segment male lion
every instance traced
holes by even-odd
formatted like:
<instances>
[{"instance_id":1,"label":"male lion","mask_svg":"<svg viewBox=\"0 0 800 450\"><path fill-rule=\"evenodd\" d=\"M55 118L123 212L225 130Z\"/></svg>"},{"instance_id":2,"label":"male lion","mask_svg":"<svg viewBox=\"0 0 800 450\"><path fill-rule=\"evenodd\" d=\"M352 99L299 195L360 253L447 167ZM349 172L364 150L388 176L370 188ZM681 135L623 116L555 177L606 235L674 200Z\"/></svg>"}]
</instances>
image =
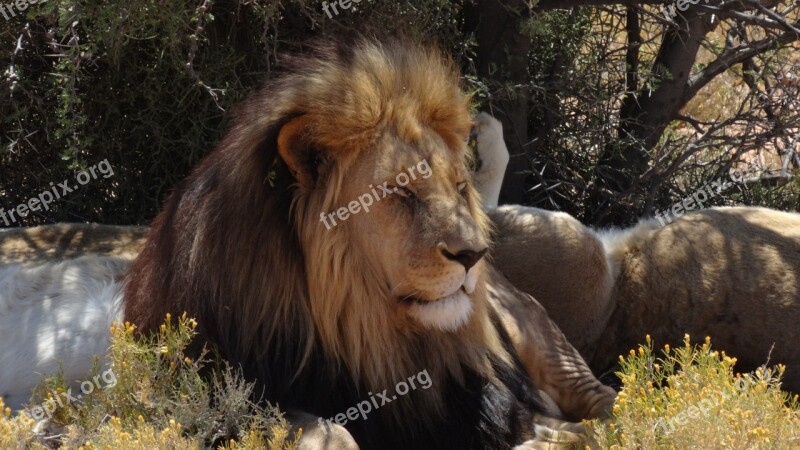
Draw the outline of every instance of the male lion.
<instances>
[{"instance_id":1,"label":"male lion","mask_svg":"<svg viewBox=\"0 0 800 450\"><path fill-rule=\"evenodd\" d=\"M607 416L615 392L597 381L580 356L533 298L515 289L482 258L488 247L487 223L465 165L465 142L469 131L468 98L461 93L453 64L438 51L394 41L383 44L361 38L345 45L316 47L312 55L293 60L289 72L254 95L240 107L231 131L176 189L152 225L144 249L131 266L124 283L124 317L145 333L158 327L167 312L185 312L199 320L200 343L210 343L284 409L342 422L362 448L510 448L520 444L539 448L570 433L549 433L548 426L575 432L581 428L549 418L576 419ZM392 389L424 370L433 389L391 395ZM349 412L373 401L370 413L354 419ZM408 177L427 165L429 176ZM323 221L337 219L332 228Z\"/></svg>"}]
</instances>

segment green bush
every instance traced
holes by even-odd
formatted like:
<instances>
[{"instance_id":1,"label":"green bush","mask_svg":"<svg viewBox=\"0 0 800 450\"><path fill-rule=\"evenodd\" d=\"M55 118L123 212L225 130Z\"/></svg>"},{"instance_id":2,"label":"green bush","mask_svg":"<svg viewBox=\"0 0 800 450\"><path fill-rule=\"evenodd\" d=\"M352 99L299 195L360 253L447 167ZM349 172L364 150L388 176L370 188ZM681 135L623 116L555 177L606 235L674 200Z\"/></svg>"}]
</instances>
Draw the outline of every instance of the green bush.
<instances>
[{"instance_id":1,"label":"green bush","mask_svg":"<svg viewBox=\"0 0 800 450\"><path fill-rule=\"evenodd\" d=\"M225 129L226 112L281 68L282 54L302 52L306 41L358 30L391 30L398 21L415 24L406 33L442 41L457 56L467 51L457 30L459 7L446 0L427 0L416 6L399 2L369 2L328 20L317 1L227 0L185 2L156 0L52 0L29 7L24 16L0 22L0 112L0 207L11 209L46 189L107 158L115 171L114 177L94 181L51 205L51 210L32 213L14 225L31 225L63 221L120 224L147 223L157 213L164 198L202 156L211 150Z\"/></svg>"}]
</instances>

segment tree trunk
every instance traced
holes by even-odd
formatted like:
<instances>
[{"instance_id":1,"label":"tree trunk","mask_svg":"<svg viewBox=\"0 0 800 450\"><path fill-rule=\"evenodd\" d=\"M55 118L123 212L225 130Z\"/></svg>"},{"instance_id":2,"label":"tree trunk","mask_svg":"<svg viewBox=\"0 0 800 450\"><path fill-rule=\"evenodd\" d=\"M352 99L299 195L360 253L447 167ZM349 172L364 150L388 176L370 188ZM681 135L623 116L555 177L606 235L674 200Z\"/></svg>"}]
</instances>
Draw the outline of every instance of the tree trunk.
<instances>
[{"instance_id":1,"label":"tree trunk","mask_svg":"<svg viewBox=\"0 0 800 450\"><path fill-rule=\"evenodd\" d=\"M531 12L526 2L519 0L476 0L474 4L468 4L465 8L465 31L474 33L477 44L477 74L482 78L501 85L524 86L529 83L528 56L530 48L530 37L521 33L521 23L531 18ZM523 203L526 189L526 173L531 170L530 159L524 146L528 141L528 108L529 94L527 89L497 89L498 92L510 92L493 102L493 114L502 122L504 129L504 137L510 154L510 158L500 197L500 203Z\"/></svg>"},{"instance_id":2,"label":"tree trunk","mask_svg":"<svg viewBox=\"0 0 800 450\"><path fill-rule=\"evenodd\" d=\"M706 16L689 11L677 19L681 26L666 32L652 70L658 77L657 88L639 90L637 98L623 109L618 130L618 137L622 144L621 148L608 148L601 159L601 164L609 169L603 173L605 185L615 192L622 192L631 188L634 180L647 169L650 159L649 151L657 144L667 126L685 103L683 95L701 44L708 30Z\"/></svg>"}]
</instances>

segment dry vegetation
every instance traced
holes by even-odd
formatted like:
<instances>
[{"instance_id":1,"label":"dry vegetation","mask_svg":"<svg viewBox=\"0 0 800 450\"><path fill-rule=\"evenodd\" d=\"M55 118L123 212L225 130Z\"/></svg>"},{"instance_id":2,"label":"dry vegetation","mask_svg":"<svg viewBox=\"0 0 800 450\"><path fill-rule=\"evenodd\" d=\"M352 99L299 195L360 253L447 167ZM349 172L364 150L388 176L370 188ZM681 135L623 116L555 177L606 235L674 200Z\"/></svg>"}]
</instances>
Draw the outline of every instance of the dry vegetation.
<instances>
[{"instance_id":1,"label":"dry vegetation","mask_svg":"<svg viewBox=\"0 0 800 450\"><path fill-rule=\"evenodd\" d=\"M56 376L44 379L30 405L43 405L48 402L55 408L49 420L41 422L23 414L13 416L0 399L0 411L4 412L0 421L0 448L24 448L41 449L58 447L92 449L185 449L202 448L290 450L295 447L295 438L290 436L287 424L277 409L269 405L262 407L251 402L252 388L229 368L214 369L211 378L201 375L205 368L212 368L208 359L192 360L184 353L195 332L195 321L182 316L176 321L168 316L158 335L151 339L136 338L132 325L126 324L112 328L113 339L110 355L110 366L116 382L104 385L79 401L54 403L53 397L61 397L70 388L63 378ZM98 368L85 379L90 381L102 371ZM73 387L73 396L78 391Z\"/></svg>"},{"instance_id":2,"label":"dry vegetation","mask_svg":"<svg viewBox=\"0 0 800 450\"><path fill-rule=\"evenodd\" d=\"M194 333L195 321L183 317L176 321L168 318L157 337L151 340L136 339L130 324L114 327L110 369L114 371L116 383L94 392L81 401L57 407L49 421L39 423L24 415L13 416L0 399L0 409L6 413L0 419L0 448L17 448L150 449L154 448L179 449L207 448L234 449L293 449L296 445L286 422L275 408L258 406L250 402L251 388L227 368L213 370L214 375L209 383L200 373L209 361L192 361L184 352ZM712 348L708 337L702 345L692 345L688 335L682 348L656 350L648 335L645 344L620 359L622 388L614 409L614 419L608 423L590 422L595 448L628 449L672 449L695 448L742 449L792 449L800 445L800 405L798 398L780 390L781 366L760 368L750 375L735 373L736 359ZM42 404L69 387L57 376L44 380L31 404Z\"/></svg>"},{"instance_id":3,"label":"dry vegetation","mask_svg":"<svg viewBox=\"0 0 800 450\"><path fill-rule=\"evenodd\" d=\"M683 347L675 349L666 346L658 352L648 336L645 343L625 357L620 356L621 370L618 374L624 384L614 407L614 421L604 424L593 422L594 434L599 447L615 449L677 449L700 448L731 449L794 449L800 445L800 406L798 398L780 390L780 378L785 368L780 365L773 368L763 367L750 374L735 374L735 359L711 348L710 337L701 345L693 347L687 334Z\"/></svg>"}]
</instances>

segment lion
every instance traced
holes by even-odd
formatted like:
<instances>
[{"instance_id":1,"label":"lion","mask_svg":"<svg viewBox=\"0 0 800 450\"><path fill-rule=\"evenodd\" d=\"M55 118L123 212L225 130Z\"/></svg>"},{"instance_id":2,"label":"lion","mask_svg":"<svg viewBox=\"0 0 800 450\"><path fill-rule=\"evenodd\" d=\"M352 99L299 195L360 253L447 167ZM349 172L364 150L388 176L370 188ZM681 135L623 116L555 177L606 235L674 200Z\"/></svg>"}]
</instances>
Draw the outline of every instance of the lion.
<instances>
[{"instance_id":1,"label":"lion","mask_svg":"<svg viewBox=\"0 0 800 450\"><path fill-rule=\"evenodd\" d=\"M311 54L293 59L287 72L239 106L232 128L220 143L173 192L148 232L144 247L119 284L124 319L136 324L141 334L156 330L167 313L187 313L198 320L199 343L208 343L258 385L265 398L302 417L312 433L342 422L361 448L539 448L547 441L563 441L582 428L567 421L607 416L616 394L596 379L584 361L532 296L518 291L486 261L489 225L464 161L470 124L468 97L462 93L453 63L437 50L396 40L382 42L362 38L346 43L316 46ZM389 390L424 370L432 388L387 396ZM369 403L374 402L369 416L353 419L350 412Z\"/></svg>"},{"instance_id":2,"label":"lion","mask_svg":"<svg viewBox=\"0 0 800 450\"><path fill-rule=\"evenodd\" d=\"M800 223L800 214L753 207L720 207L697 211L664 224L654 219L644 219L629 229L592 230L568 214L515 205L495 207L502 177L486 175L484 181L488 214L496 228L496 241L491 252L494 264L514 285L537 299L571 342L589 362L596 373L608 371L620 355L642 342L648 333L656 342L680 344L685 334L698 337L710 336L715 346L738 358L738 370L749 371L768 362L787 365L782 387L791 391L800 391L800 353L793 344L800 339ZM491 145L477 146L478 157L494 167L493 174L502 173L508 150L500 138Z\"/></svg>"}]
</instances>

